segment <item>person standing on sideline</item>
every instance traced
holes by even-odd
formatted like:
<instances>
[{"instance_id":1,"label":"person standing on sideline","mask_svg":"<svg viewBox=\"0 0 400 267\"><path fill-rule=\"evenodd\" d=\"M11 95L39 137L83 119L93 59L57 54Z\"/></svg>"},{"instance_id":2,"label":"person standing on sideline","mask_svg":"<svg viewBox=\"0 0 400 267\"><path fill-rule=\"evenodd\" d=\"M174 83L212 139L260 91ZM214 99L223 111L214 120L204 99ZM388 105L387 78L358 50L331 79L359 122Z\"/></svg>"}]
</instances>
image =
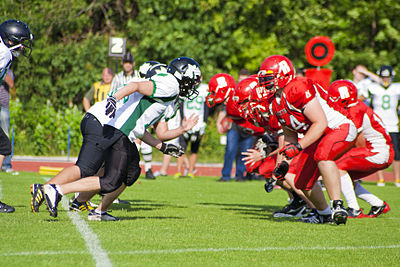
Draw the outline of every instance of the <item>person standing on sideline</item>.
<instances>
[{"instance_id":1,"label":"person standing on sideline","mask_svg":"<svg viewBox=\"0 0 400 267\"><path fill-rule=\"evenodd\" d=\"M9 139L10 121L10 111L9 106L10 94L14 87L14 75L11 69L8 69L7 73L4 79L0 84L0 124L2 129ZM10 156L5 157L2 168L2 171L14 174L12 175L17 175L20 173L13 171L11 161L12 155L8 155Z\"/></svg>"},{"instance_id":2,"label":"person standing on sideline","mask_svg":"<svg viewBox=\"0 0 400 267\"><path fill-rule=\"evenodd\" d=\"M386 129L390 134L395 152L395 157L393 163L392 163L396 187L400 187L400 141L399 124L398 111L400 91L400 83L392 83L395 73L391 66L386 65L382 65L377 73L381 80L381 83L373 83L369 84L366 91L361 99L363 102L366 98L370 99L370 105L374 111L382 120ZM385 186L383 172L382 170L377 172L379 179L377 185L380 186Z\"/></svg>"},{"instance_id":3,"label":"person standing on sideline","mask_svg":"<svg viewBox=\"0 0 400 267\"><path fill-rule=\"evenodd\" d=\"M253 137L237 125L233 123L232 125L226 134L227 137L226 142L224 161L222 172L222 177L216 181L222 182L231 180L231 175L233 163L236 159L236 165L235 180L239 182L245 181L245 174L246 168L242 160L244 156L241 153L246 151L252 147L253 141ZM217 121L217 128L223 128L221 125L227 117L227 113L225 108L218 114ZM246 69L240 69L238 77L238 82L239 82L250 76L250 72Z\"/></svg>"},{"instance_id":4,"label":"person standing on sideline","mask_svg":"<svg viewBox=\"0 0 400 267\"><path fill-rule=\"evenodd\" d=\"M179 137L180 144L185 152L189 143L191 143L191 153L189 157L189 164L186 176L194 179L195 166L197 159L197 155L199 150L202 137L205 132L206 124L209 112L209 108L206 104L206 98L208 94L208 85L203 83L198 87L199 94L195 98L191 99L185 99L182 109L183 117L190 117L191 115L195 115L199 116L199 120L197 124L190 130ZM184 153L184 155L177 159L178 173L174 175L177 178L182 175L182 166L184 163L186 157Z\"/></svg>"},{"instance_id":5,"label":"person standing on sideline","mask_svg":"<svg viewBox=\"0 0 400 267\"><path fill-rule=\"evenodd\" d=\"M11 66L14 57L18 57L21 53L27 57L31 56L33 36L28 26L24 22L17 20L7 20L0 24L0 82L7 78L6 77L8 70ZM4 157L11 154L11 144L9 139L5 132L0 128L0 166L3 166ZM10 213L15 211L14 207L8 205L0 201L0 213Z\"/></svg>"},{"instance_id":6,"label":"person standing on sideline","mask_svg":"<svg viewBox=\"0 0 400 267\"><path fill-rule=\"evenodd\" d=\"M111 68L107 67L103 69L102 74L102 80L94 83L93 84L91 88L86 94L83 99L83 102L82 102L85 112L87 112L93 104L103 100L106 99L107 95L110 90L114 74Z\"/></svg>"}]
</instances>

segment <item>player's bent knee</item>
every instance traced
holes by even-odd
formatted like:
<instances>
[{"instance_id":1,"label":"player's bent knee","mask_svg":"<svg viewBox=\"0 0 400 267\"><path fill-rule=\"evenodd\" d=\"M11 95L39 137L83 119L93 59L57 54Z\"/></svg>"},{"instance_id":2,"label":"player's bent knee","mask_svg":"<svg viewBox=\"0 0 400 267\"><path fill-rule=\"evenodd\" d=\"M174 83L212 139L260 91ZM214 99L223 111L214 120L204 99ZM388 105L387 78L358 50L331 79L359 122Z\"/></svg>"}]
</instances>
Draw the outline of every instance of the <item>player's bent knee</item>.
<instances>
[{"instance_id":1,"label":"player's bent knee","mask_svg":"<svg viewBox=\"0 0 400 267\"><path fill-rule=\"evenodd\" d=\"M102 177L100 180L100 192L106 194L104 193L109 193L114 191L119 188L122 185L122 181L119 179L107 179L107 177Z\"/></svg>"},{"instance_id":2,"label":"player's bent knee","mask_svg":"<svg viewBox=\"0 0 400 267\"><path fill-rule=\"evenodd\" d=\"M126 186L130 186L134 184L138 179L140 175L141 171L141 168L138 166L134 166L130 168L129 168L127 176L124 182Z\"/></svg>"}]
</instances>

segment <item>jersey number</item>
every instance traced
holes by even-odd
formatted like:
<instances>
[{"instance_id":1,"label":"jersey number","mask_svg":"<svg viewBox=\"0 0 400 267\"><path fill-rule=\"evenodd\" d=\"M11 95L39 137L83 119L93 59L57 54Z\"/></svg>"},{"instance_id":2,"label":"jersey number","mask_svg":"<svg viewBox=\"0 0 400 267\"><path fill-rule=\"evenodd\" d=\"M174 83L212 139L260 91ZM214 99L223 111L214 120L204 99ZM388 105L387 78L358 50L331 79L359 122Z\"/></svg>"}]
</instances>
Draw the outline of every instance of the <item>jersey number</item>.
<instances>
[{"instance_id":1,"label":"jersey number","mask_svg":"<svg viewBox=\"0 0 400 267\"><path fill-rule=\"evenodd\" d=\"M382 109L386 110L389 109L390 109L390 96L388 95L383 95L382 98Z\"/></svg>"},{"instance_id":2,"label":"jersey number","mask_svg":"<svg viewBox=\"0 0 400 267\"><path fill-rule=\"evenodd\" d=\"M299 122L295 116L291 115L289 116L290 120L290 121L292 128L296 130L296 131L302 128L303 130L307 130L308 126L307 124L303 122Z\"/></svg>"},{"instance_id":3,"label":"jersey number","mask_svg":"<svg viewBox=\"0 0 400 267\"><path fill-rule=\"evenodd\" d=\"M202 96L200 96L196 97L193 101L188 101L186 105L186 108L190 110L190 109L201 110L201 108L204 102L204 100Z\"/></svg>"}]
</instances>

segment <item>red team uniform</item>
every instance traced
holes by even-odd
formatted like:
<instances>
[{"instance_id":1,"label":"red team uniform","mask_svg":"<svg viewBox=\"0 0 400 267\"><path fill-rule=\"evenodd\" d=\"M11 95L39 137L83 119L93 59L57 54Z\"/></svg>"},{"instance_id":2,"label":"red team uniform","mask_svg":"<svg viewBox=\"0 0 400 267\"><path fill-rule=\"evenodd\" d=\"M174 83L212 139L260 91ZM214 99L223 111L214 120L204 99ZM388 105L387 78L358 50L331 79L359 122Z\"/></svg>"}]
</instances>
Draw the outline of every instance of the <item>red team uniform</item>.
<instances>
[{"instance_id":1,"label":"red team uniform","mask_svg":"<svg viewBox=\"0 0 400 267\"><path fill-rule=\"evenodd\" d=\"M342 156L341 158L335 161L338 168L347 171L352 179L355 180L360 179L385 168L389 167L394 158L394 151L390 136L385 129L381 120L374 112L374 111L359 100L357 104L348 108L349 114L351 117L357 128L361 129L365 139L366 147L357 147L353 148Z\"/></svg>"},{"instance_id":2,"label":"red team uniform","mask_svg":"<svg viewBox=\"0 0 400 267\"><path fill-rule=\"evenodd\" d=\"M295 168L291 168L289 172L296 174L295 185L298 189L307 190L311 190L320 175L317 165L318 161L331 160L336 160L348 150L351 148L357 135L357 130L353 123L347 117L331 107L327 103L328 96L327 91L310 79L301 77L297 77L292 80L283 90L281 98L275 98L272 103L272 111L277 117L281 125L284 125L298 133L306 133L312 123L303 114L304 107L312 100L316 98L320 103L328 121L328 126L320 139L306 148L298 155L294 159Z\"/></svg>"}]
</instances>

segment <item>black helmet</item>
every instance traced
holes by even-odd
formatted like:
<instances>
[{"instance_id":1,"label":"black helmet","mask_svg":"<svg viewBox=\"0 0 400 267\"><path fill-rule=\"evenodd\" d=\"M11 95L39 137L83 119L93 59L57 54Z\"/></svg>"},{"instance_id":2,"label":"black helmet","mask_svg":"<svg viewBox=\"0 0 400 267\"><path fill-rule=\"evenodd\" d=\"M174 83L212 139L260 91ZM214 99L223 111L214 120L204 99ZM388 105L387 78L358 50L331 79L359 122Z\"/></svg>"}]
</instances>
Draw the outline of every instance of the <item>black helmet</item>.
<instances>
[{"instance_id":1,"label":"black helmet","mask_svg":"<svg viewBox=\"0 0 400 267\"><path fill-rule=\"evenodd\" d=\"M196 89L201 81L201 72L199 64L194 60L190 58L186 57L178 57L172 61L169 65L167 69L168 72L175 76L179 83L180 91L179 95L182 97L185 97L191 100L197 96L199 92Z\"/></svg>"},{"instance_id":2,"label":"black helmet","mask_svg":"<svg viewBox=\"0 0 400 267\"><path fill-rule=\"evenodd\" d=\"M32 50L32 46L33 36L28 26L24 22L17 20L7 20L0 24L0 35L3 42L12 52L16 56L18 56L18 50L23 47L22 51L24 56L29 57Z\"/></svg>"},{"instance_id":3,"label":"black helmet","mask_svg":"<svg viewBox=\"0 0 400 267\"><path fill-rule=\"evenodd\" d=\"M390 86L393 80L394 75L395 77L395 72L391 66L386 65L382 65L378 71L377 70L377 75L381 77L382 78L390 78L388 82L387 80L381 82L382 86L386 88Z\"/></svg>"}]
</instances>

